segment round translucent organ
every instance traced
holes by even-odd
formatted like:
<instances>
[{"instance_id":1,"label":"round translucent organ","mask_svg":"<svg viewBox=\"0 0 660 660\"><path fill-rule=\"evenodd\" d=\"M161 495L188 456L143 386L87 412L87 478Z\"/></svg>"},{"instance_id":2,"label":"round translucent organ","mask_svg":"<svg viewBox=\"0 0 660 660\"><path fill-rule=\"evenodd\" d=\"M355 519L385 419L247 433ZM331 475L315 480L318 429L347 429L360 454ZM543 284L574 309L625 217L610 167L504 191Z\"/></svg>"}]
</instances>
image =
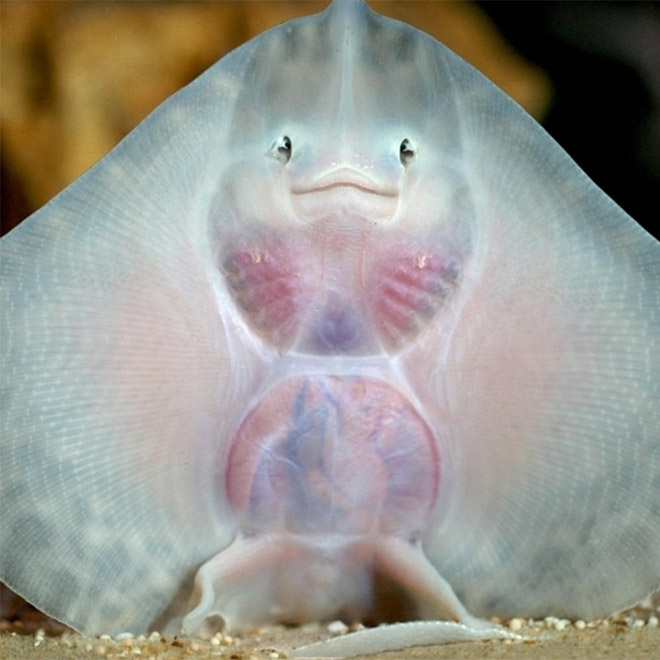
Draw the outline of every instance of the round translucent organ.
<instances>
[{"instance_id":1,"label":"round translucent organ","mask_svg":"<svg viewBox=\"0 0 660 660\"><path fill-rule=\"evenodd\" d=\"M232 253L223 265L227 281L237 303L249 320L252 327L260 334L267 337L276 345L289 343L297 332L307 293L295 263L287 253L270 246L269 250L257 249Z\"/></svg>"},{"instance_id":2,"label":"round translucent organ","mask_svg":"<svg viewBox=\"0 0 660 660\"><path fill-rule=\"evenodd\" d=\"M388 534L410 537L421 533L437 495L440 472L440 458L432 432L411 404L394 388L382 382L360 377L311 376L284 381L269 391L246 417L232 443L225 472L228 500L238 513L241 526L250 529L276 530L293 534L364 536Z\"/></svg>"},{"instance_id":3,"label":"round translucent organ","mask_svg":"<svg viewBox=\"0 0 660 660\"><path fill-rule=\"evenodd\" d=\"M429 250L413 252L405 248L393 248L374 271L373 286L375 293L373 309L374 322L385 344L389 347L398 347L406 341L410 341L428 324L451 294L459 276L459 267L455 260L446 258Z\"/></svg>"}]
</instances>

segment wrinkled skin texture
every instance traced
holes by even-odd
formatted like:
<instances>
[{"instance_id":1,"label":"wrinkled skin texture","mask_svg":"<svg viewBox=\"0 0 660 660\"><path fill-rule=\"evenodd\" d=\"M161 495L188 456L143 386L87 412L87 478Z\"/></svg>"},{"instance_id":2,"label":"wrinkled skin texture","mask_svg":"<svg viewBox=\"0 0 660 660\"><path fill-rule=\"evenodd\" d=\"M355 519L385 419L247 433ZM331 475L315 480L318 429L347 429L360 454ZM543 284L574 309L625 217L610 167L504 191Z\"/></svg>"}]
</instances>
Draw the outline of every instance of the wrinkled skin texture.
<instances>
[{"instance_id":1,"label":"wrinkled skin texture","mask_svg":"<svg viewBox=\"0 0 660 660\"><path fill-rule=\"evenodd\" d=\"M219 615L229 629L268 621L367 616L373 610L373 573L385 575L410 596L419 618L460 622L393 627L359 635L357 645L300 652L345 655L406 645L504 634L476 616L600 616L633 604L660 586L660 245L600 191L534 121L469 66L425 34L375 15L363 3L339 0L323 13L270 31L235 51L158 109L106 158L0 243L2 412L0 578L44 611L84 632L142 632L154 628L211 633Z\"/></svg>"}]
</instances>

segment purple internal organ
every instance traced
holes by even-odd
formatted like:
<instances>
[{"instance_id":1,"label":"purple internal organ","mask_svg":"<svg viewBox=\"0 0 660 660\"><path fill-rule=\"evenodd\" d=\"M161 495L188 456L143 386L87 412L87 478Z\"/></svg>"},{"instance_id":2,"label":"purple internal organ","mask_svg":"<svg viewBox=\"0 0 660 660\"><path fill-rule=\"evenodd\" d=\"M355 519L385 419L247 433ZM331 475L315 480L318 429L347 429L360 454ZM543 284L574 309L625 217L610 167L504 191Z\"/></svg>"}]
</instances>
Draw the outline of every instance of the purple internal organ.
<instances>
[{"instance_id":1,"label":"purple internal organ","mask_svg":"<svg viewBox=\"0 0 660 660\"><path fill-rule=\"evenodd\" d=\"M254 531L265 529L300 534L379 536L390 534L411 538L420 533L436 498L440 475L440 460L431 430L410 403L393 387L379 381L358 377L310 376L286 380L270 390L245 419L232 443L226 471L228 499L238 513L242 527Z\"/></svg>"},{"instance_id":2,"label":"purple internal organ","mask_svg":"<svg viewBox=\"0 0 660 660\"><path fill-rule=\"evenodd\" d=\"M258 248L234 250L223 262L225 277L234 300L252 329L260 336L282 350L294 344L300 352L318 354L368 354L400 351L426 329L456 288L460 273L458 261L443 250L404 244L376 246L376 256L355 258L350 251L345 255L333 243L337 240L331 236L324 240L321 258L315 263L301 250L291 249L278 242L262 242ZM367 238L355 242L361 245Z\"/></svg>"}]
</instances>

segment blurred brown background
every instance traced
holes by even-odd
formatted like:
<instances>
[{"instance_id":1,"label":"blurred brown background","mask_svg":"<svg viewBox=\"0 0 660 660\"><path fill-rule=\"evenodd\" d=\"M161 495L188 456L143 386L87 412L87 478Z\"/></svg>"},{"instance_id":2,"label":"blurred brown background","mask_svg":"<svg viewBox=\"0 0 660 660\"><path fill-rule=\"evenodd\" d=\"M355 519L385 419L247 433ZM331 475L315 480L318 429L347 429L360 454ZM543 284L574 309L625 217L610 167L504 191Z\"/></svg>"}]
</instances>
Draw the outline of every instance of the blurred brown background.
<instances>
[{"instance_id":1,"label":"blurred brown background","mask_svg":"<svg viewBox=\"0 0 660 660\"><path fill-rule=\"evenodd\" d=\"M39 207L101 157L159 103L194 78L230 50L267 29L285 21L322 10L327 2L299 1L248 2L4 2L0 5L1 71L0 137L2 141L2 228L5 232L29 213ZM547 104L550 87L544 75L513 52L478 7L462 2L372 2L375 10L424 28L482 69L487 75L539 117Z\"/></svg>"},{"instance_id":2,"label":"blurred brown background","mask_svg":"<svg viewBox=\"0 0 660 660\"><path fill-rule=\"evenodd\" d=\"M295 17L316 12L326 7L326 1L288 1L160 2L79 1L27 2L0 2L0 136L2 175L2 233L7 231L91 166L160 102L201 73L225 53L268 28ZM601 186L642 223L645 217L644 186L651 190L659 181L660 146L654 151L652 141L660 136L658 126L645 118L660 106L660 70L653 107L652 73L643 80L628 63L614 64L607 30L598 31L585 16L565 15L555 8L566 3L487 3L390 0L369 2L376 11L424 29L472 63L540 120L548 118L548 128ZM657 10L640 8L636 24L623 30L629 42L653 50L653 22L658 20ZM630 142L631 121L657 131L651 138L638 135L635 144L647 151L648 175L632 166L633 156L622 156L620 147ZM580 50L586 50L593 61L604 44L610 47L602 62L603 73L595 76L580 62ZM574 74L567 85L558 62ZM615 102L620 111L612 117L607 114ZM573 127L577 134L562 133L563 126ZM615 172L610 182L599 170ZM621 46L615 54L620 59L627 51ZM649 36L633 38L645 29ZM652 69L653 52L646 55ZM527 55L516 53L510 42ZM654 45L660 48L660 32Z\"/></svg>"}]
</instances>

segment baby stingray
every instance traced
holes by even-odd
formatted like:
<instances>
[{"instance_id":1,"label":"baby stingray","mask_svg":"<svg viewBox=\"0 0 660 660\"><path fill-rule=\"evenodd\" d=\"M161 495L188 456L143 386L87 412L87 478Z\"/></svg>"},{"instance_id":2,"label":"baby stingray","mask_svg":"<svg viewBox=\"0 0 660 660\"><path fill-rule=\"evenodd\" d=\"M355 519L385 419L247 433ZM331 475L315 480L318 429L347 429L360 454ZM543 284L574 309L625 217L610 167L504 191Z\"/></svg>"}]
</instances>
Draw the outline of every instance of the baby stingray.
<instances>
[{"instance_id":1,"label":"baby stingray","mask_svg":"<svg viewBox=\"0 0 660 660\"><path fill-rule=\"evenodd\" d=\"M104 159L0 242L0 520L0 579L43 611L86 634L159 631L201 635L275 622L378 618L376 584L385 579L410 601L413 619L297 649L293 655L339 657L422 644L510 635L488 617L598 617L631 606L660 587L660 244L597 188L535 121L470 66L426 34L373 13L361 0L335 0L323 13L272 29L233 52L157 109Z\"/></svg>"}]
</instances>

